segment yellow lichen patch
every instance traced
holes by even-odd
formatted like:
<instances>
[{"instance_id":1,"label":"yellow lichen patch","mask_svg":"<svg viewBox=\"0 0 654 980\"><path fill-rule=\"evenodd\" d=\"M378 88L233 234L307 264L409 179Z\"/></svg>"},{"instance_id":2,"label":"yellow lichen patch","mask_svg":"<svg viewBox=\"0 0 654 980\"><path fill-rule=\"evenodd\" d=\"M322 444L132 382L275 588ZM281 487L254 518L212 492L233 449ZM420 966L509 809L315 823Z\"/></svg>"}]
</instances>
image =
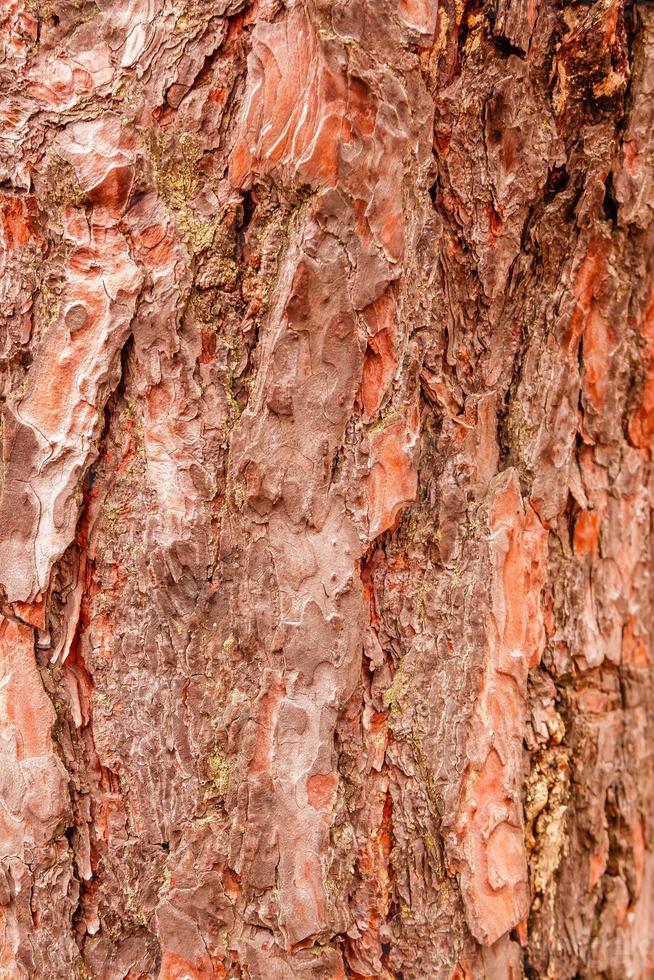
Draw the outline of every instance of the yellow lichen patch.
<instances>
[{"instance_id":1,"label":"yellow lichen patch","mask_svg":"<svg viewBox=\"0 0 654 980\"><path fill-rule=\"evenodd\" d=\"M245 503L246 495L246 489L244 481L235 481L232 489L234 504L238 510L242 510Z\"/></svg>"},{"instance_id":2,"label":"yellow lichen patch","mask_svg":"<svg viewBox=\"0 0 654 980\"><path fill-rule=\"evenodd\" d=\"M40 286L37 301L36 312L41 323L47 326L56 321L59 316L61 305L61 297L60 293L54 291L45 280Z\"/></svg>"},{"instance_id":3,"label":"yellow lichen patch","mask_svg":"<svg viewBox=\"0 0 654 980\"><path fill-rule=\"evenodd\" d=\"M81 953L75 964L75 973L77 980L93 980L93 974L91 974L87 968Z\"/></svg>"},{"instance_id":4,"label":"yellow lichen patch","mask_svg":"<svg viewBox=\"0 0 654 980\"><path fill-rule=\"evenodd\" d=\"M146 911L138 905L137 896L129 884L125 884L123 893L124 895L124 908L130 921L143 928L147 928L149 920Z\"/></svg>"},{"instance_id":5,"label":"yellow lichen patch","mask_svg":"<svg viewBox=\"0 0 654 980\"><path fill-rule=\"evenodd\" d=\"M545 893L560 863L566 839L565 820L570 789L569 749L562 747L546 748L537 758L528 777L525 816L525 843L534 891L541 894Z\"/></svg>"},{"instance_id":6,"label":"yellow lichen patch","mask_svg":"<svg viewBox=\"0 0 654 980\"><path fill-rule=\"evenodd\" d=\"M170 870L167 865L163 868L162 877L161 891L169 891L172 886L172 875Z\"/></svg>"},{"instance_id":7,"label":"yellow lichen patch","mask_svg":"<svg viewBox=\"0 0 654 980\"><path fill-rule=\"evenodd\" d=\"M204 29L211 19L212 13L211 8L207 7L196 0L176 0L173 6L175 18L175 29L176 33L187 35L191 34L195 34Z\"/></svg>"},{"instance_id":8,"label":"yellow lichen patch","mask_svg":"<svg viewBox=\"0 0 654 980\"><path fill-rule=\"evenodd\" d=\"M227 794L231 775L233 767L227 758L223 750L220 746L216 746L209 757L208 762L208 766L211 777L210 784L205 796L217 796L224 799Z\"/></svg>"},{"instance_id":9,"label":"yellow lichen patch","mask_svg":"<svg viewBox=\"0 0 654 980\"><path fill-rule=\"evenodd\" d=\"M208 250L213 246L216 233L220 223L219 218L207 221L197 217L184 205L180 205L180 213L177 217L177 225L183 236L186 243L193 255ZM217 284L222 286L224 277Z\"/></svg>"},{"instance_id":10,"label":"yellow lichen patch","mask_svg":"<svg viewBox=\"0 0 654 980\"><path fill-rule=\"evenodd\" d=\"M237 640L234 634L230 633L226 639L223 644L223 649L228 656L237 646Z\"/></svg>"},{"instance_id":11,"label":"yellow lichen patch","mask_svg":"<svg viewBox=\"0 0 654 980\"><path fill-rule=\"evenodd\" d=\"M436 38L432 47L421 52L419 56L422 70L429 74L436 72L439 60L442 54L446 51L450 34L450 19L447 13L441 9L438 13L438 18L437 25L438 33Z\"/></svg>"},{"instance_id":12,"label":"yellow lichen patch","mask_svg":"<svg viewBox=\"0 0 654 980\"><path fill-rule=\"evenodd\" d=\"M50 158L46 173L49 185L49 201L58 209L70 204L77 208L84 202L84 195L79 184L75 170L72 165L60 157L56 155Z\"/></svg>"},{"instance_id":13,"label":"yellow lichen patch","mask_svg":"<svg viewBox=\"0 0 654 980\"><path fill-rule=\"evenodd\" d=\"M181 134L178 144L181 150L183 162L179 163L171 159L167 152L165 136L159 130L151 130L144 134L144 138L152 166L157 187L164 200L176 209L182 208L189 199L193 197L198 187L198 178L197 165L200 153L197 137L191 133Z\"/></svg>"},{"instance_id":14,"label":"yellow lichen patch","mask_svg":"<svg viewBox=\"0 0 654 980\"><path fill-rule=\"evenodd\" d=\"M439 35L434 49L439 53L443 52L447 46L448 36L450 28L450 19L447 13L443 10L441 14Z\"/></svg>"},{"instance_id":15,"label":"yellow lichen patch","mask_svg":"<svg viewBox=\"0 0 654 980\"><path fill-rule=\"evenodd\" d=\"M420 772L430 806L431 814L440 822L442 810L442 802L433 776L432 767L426 755L421 738L414 724L409 737L409 741L413 749L414 757Z\"/></svg>"},{"instance_id":16,"label":"yellow lichen patch","mask_svg":"<svg viewBox=\"0 0 654 980\"><path fill-rule=\"evenodd\" d=\"M385 708L390 708L392 714L399 711L398 702L402 700L407 690L409 683L408 679L400 666L395 673L391 686L384 691L383 698L383 703Z\"/></svg>"},{"instance_id":17,"label":"yellow lichen patch","mask_svg":"<svg viewBox=\"0 0 654 980\"><path fill-rule=\"evenodd\" d=\"M514 451L520 456L523 454L531 427L525 413L522 403L514 400L511 403L507 417L506 426L509 444Z\"/></svg>"}]
</instances>

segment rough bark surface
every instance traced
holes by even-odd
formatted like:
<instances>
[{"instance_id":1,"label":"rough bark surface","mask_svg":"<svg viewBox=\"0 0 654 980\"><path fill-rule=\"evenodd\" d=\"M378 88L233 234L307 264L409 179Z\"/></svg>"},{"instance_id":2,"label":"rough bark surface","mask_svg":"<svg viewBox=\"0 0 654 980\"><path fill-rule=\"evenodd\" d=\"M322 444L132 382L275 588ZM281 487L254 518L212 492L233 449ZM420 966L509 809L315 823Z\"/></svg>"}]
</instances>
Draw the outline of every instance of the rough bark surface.
<instances>
[{"instance_id":1,"label":"rough bark surface","mask_svg":"<svg viewBox=\"0 0 654 980\"><path fill-rule=\"evenodd\" d=\"M473 978L642 978L654 976L654 730L652 541L654 414L654 7L615 0L5 0L0 11L0 295L3 413L0 527L0 976L10 978L469 980Z\"/></svg>"}]
</instances>

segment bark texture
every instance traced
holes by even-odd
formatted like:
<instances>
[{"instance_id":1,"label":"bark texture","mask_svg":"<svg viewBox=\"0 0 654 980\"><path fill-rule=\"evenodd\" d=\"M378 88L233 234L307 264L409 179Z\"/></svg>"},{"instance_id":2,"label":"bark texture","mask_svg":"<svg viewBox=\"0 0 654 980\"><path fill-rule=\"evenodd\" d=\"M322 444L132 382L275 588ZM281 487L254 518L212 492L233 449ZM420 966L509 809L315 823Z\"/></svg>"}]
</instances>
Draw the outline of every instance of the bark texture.
<instances>
[{"instance_id":1,"label":"bark texture","mask_svg":"<svg viewBox=\"0 0 654 980\"><path fill-rule=\"evenodd\" d=\"M8 978L505 980L654 977L654 688L652 671L654 375L654 8L608 0L5 0L0 11L0 296L3 411L0 537L0 976Z\"/></svg>"}]
</instances>

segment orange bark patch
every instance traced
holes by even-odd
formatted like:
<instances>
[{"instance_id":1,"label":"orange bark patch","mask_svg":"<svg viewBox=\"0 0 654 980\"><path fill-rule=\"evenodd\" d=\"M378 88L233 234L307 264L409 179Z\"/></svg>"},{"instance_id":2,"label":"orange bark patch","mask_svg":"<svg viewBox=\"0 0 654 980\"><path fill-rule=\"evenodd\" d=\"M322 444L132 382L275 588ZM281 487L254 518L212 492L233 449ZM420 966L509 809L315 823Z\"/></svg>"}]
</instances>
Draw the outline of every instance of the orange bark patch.
<instances>
[{"instance_id":1,"label":"orange bark patch","mask_svg":"<svg viewBox=\"0 0 654 980\"><path fill-rule=\"evenodd\" d=\"M637 632L639 622L631 615L624 626L622 641L622 661L624 665L640 668L647 668L651 666L651 657L648 646L648 636Z\"/></svg>"},{"instance_id":2,"label":"orange bark patch","mask_svg":"<svg viewBox=\"0 0 654 980\"><path fill-rule=\"evenodd\" d=\"M107 208L114 213L119 214L127 203L133 180L133 168L129 166L120 166L109 170L103 180L90 191L88 196L90 202Z\"/></svg>"},{"instance_id":3,"label":"orange bark patch","mask_svg":"<svg viewBox=\"0 0 654 980\"><path fill-rule=\"evenodd\" d=\"M247 186L254 172L268 173L277 166L289 166L299 171L306 180L329 186L335 186L338 173L338 141L345 109L345 82L331 73L322 57L314 30L302 7L296 6L289 11L286 19L274 24L259 24L249 62L249 90L246 95L247 112L241 122L240 133L230 157L230 179L235 187Z\"/></svg>"},{"instance_id":4,"label":"orange bark patch","mask_svg":"<svg viewBox=\"0 0 654 980\"><path fill-rule=\"evenodd\" d=\"M369 496L368 511L371 540L388 528L392 527L399 513L415 499L417 491L417 475L412 456L412 450L417 437L418 418L408 421L401 420L374 434L371 440L371 457L372 463L369 481Z\"/></svg>"},{"instance_id":5,"label":"orange bark patch","mask_svg":"<svg viewBox=\"0 0 654 980\"><path fill-rule=\"evenodd\" d=\"M461 873L461 889L471 933L484 945L491 945L524 918L528 910L527 870L523 834L516 805L506 784L506 766L492 747L480 767L468 777L463 805L465 813L465 855L473 874ZM518 721L515 703L504 704L505 717L509 725ZM498 701L494 706L488 723L494 726L501 722L503 705Z\"/></svg>"},{"instance_id":6,"label":"orange bark patch","mask_svg":"<svg viewBox=\"0 0 654 980\"><path fill-rule=\"evenodd\" d=\"M394 261L399 261L402 255L404 243L404 219L400 210L391 210L393 203L397 204L396 196L389 194L386 206L387 213L381 222L379 229L379 237L385 248L387 255Z\"/></svg>"},{"instance_id":7,"label":"orange bark patch","mask_svg":"<svg viewBox=\"0 0 654 980\"><path fill-rule=\"evenodd\" d=\"M580 556L596 553L599 539L599 512L584 510L579 515L575 524L573 539L573 545L575 553Z\"/></svg>"},{"instance_id":8,"label":"orange bark patch","mask_svg":"<svg viewBox=\"0 0 654 980\"><path fill-rule=\"evenodd\" d=\"M356 198L353 202L355 228L360 241L366 247L372 243L373 238L366 214L367 201Z\"/></svg>"},{"instance_id":9,"label":"orange bark patch","mask_svg":"<svg viewBox=\"0 0 654 980\"><path fill-rule=\"evenodd\" d=\"M370 714L369 723L369 729L371 734L375 735L385 730L387 725L388 713L384 712L381 713L373 710Z\"/></svg>"},{"instance_id":10,"label":"orange bark patch","mask_svg":"<svg viewBox=\"0 0 654 980\"><path fill-rule=\"evenodd\" d=\"M259 712L258 731L253 759L249 770L253 773L269 772L273 750L273 732L281 699L285 693L285 686L282 680L272 681L266 692L261 696L259 704Z\"/></svg>"},{"instance_id":11,"label":"orange bark patch","mask_svg":"<svg viewBox=\"0 0 654 980\"><path fill-rule=\"evenodd\" d=\"M161 281L169 282L175 279L175 266L181 255L180 245L176 238L174 227L163 211L158 208L152 212L141 211L137 208L131 211L129 217L131 238L134 248L134 255L151 273L156 284ZM147 223L150 216L154 219L151 223Z\"/></svg>"},{"instance_id":12,"label":"orange bark patch","mask_svg":"<svg viewBox=\"0 0 654 980\"><path fill-rule=\"evenodd\" d=\"M526 918L517 924L516 931L520 945L524 948L526 948L528 941L528 919Z\"/></svg>"},{"instance_id":13,"label":"orange bark patch","mask_svg":"<svg viewBox=\"0 0 654 980\"><path fill-rule=\"evenodd\" d=\"M573 358L576 354L578 345L597 299L603 288L606 278L607 270L606 243L601 239L595 239L589 244L589 249L576 274L573 293L576 302L574 310L562 340L562 345L567 354Z\"/></svg>"},{"instance_id":14,"label":"orange bark patch","mask_svg":"<svg viewBox=\"0 0 654 980\"><path fill-rule=\"evenodd\" d=\"M527 666L532 668L538 665L545 643L545 635L543 617L540 605L540 596L545 576L547 534L531 506L527 505L524 511L524 520L519 517L517 526L510 534L510 543L505 559L503 573L504 596L500 599L496 592L495 598L500 604L495 607L498 613L504 617L504 628L502 634L503 656L512 658L517 651L525 654ZM502 506L493 515L493 527L500 526L502 522Z\"/></svg>"},{"instance_id":15,"label":"orange bark patch","mask_svg":"<svg viewBox=\"0 0 654 980\"><path fill-rule=\"evenodd\" d=\"M378 411L397 366L396 340L397 336L397 314L395 298L390 288L362 312L362 317L368 330L369 338L363 366L361 393L364 409L364 419L368 420Z\"/></svg>"},{"instance_id":16,"label":"orange bark patch","mask_svg":"<svg viewBox=\"0 0 654 980\"><path fill-rule=\"evenodd\" d=\"M380 406L389 383L395 372L397 361L394 338L389 330L384 329L374 337L370 337L364 359L362 382L362 398L364 406L364 417L367 421L376 413Z\"/></svg>"},{"instance_id":17,"label":"orange bark patch","mask_svg":"<svg viewBox=\"0 0 654 980\"><path fill-rule=\"evenodd\" d=\"M378 772L382 771L386 751L388 747L389 741L388 714L375 711L370 706L366 706L363 715L363 724L366 735L366 746L371 765Z\"/></svg>"},{"instance_id":18,"label":"orange bark patch","mask_svg":"<svg viewBox=\"0 0 654 980\"><path fill-rule=\"evenodd\" d=\"M503 223L502 219L491 202L487 203L488 227L489 228L487 241L489 245L494 246L498 235L502 228Z\"/></svg>"},{"instance_id":19,"label":"orange bark patch","mask_svg":"<svg viewBox=\"0 0 654 980\"><path fill-rule=\"evenodd\" d=\"M331 66L330 52L300 3L287 10L285 16L272 24L259 22L253 36L253 46L248 61L248 85L244 100L244 109L229 162L229 177L233 187L248 188L257 174L280 173L284 179L300 180L316 188L342 186L355 202L355 225L365 246L372 237L391 262L400 261L404 246L403 160L407 142L379 111L379 98L363 80L347 76L340 65Z\"/></svg>"},{"instance_id":20,"label":"orange bark patch","mask_svg":"<svg viewBox=\"0 0 654 980\"><path fill-rule=\"evenodd\" d=\"M585 396L596 411L600 412L605 405L607 385L610 383L609 374L610 349L612 341L612 336L607 318L601 310L593 307L588 314L583 335L583 360L584 368L582 378L582 383Z\"/></svg>"},{"instance_id":21,"label":"orange bark patch","mask_svg":"<svg viewBox=\"0 0 654 980\"><path fill-rule=\"evenodd\" d=\"M43 599L32 603L18 602L13 603L13 608L16 615L26 623L40 629L44 629L45 625L45 604Z\"/></svg>"},{"instance_id":22,"label":"orange bark patch","mask_svg":"<svg viewBox=\"0 0 654 980\"><path fill-rule=\"evenodd\" d=\"M539 596L544 582L547 535L530 506L524 507L516 473L511 471L496 488L490 513L489 549L492 568L491 596L492 606L487 636L487 652L478 701L473 715L467 746L469 760L463 783L456 825L459 846L456 852L462 894L468 924L476 940L489 946L520 922L528 912L527 864L524 843L522 808L520 804L522 780L522 747L526 709L526 686L528 667L538 664L544 644L544 628Z\"/></svg>"},{"instance_id":23,"label":"orange bark patch","mask_svg":"<svg viewBox=\"0 0 654 980\"><path fill-rule=\"evenodd\" d=\"M197 959L195 963L191 963L175 953L165 951L163 955L158 980L213 980L217 976L222 976L214 972L208 956Z\"/></svg>"},{"instance_id":24,"label":"orange bark patch","mask_svg":"<svg viewBox=\"0 0 654 980\"><path fill-rule=\"evenodd\" d=\"M223 889L225 893L232 901L236 901L241 893L241 881L240 876L228 868L224 868L222 872Z\"/></svg>"},{"instance_id":25,"label":"orange bark patch","mask_svg":"<svg viewBox=\"0 0 654 980\"><path fill-rule=\"evenodd\" d=\"M377 117L377 107L366 84L359 78L350 78L348 85L348 116L352 120L354 131L364 137L370 137L374 134Z\"/></svg>"},{"instance_id":26,"label":"orange bark patch","mask_svg":"<svg viewBox=\"0 0 654 980\"><path fill-rule=\"evenodd\" d=\"M397 313L395 297L391 289L386 289L381 296L362 311L362 316L367 328L368 334L373 336L384 330L397 331Z\"/></svg>"},{"instance_id":27,"label":"orange bark patch","mask_svg":"<svg viewBox=\"0 0 654 980\"><path fill-rule=\"evenodd\" d=\"M0 196L0 210L5 242L8 249L17 249L26 245L35 235L27 203L24 198L11 195Z\"/></svg>"},{"instance_id":28,"label":"orange bark patch","mask_svg":"<svg viewBox=\"0 0 654 980\"><path fill-rule=\"evenodd\" d=\"M331 812L335 798L337 783L337 777L335 773L327 774L315 774L309 777L307 784L307 794L309 803L314 809L318 810Z\"/></svg>"},{"instance_id":29,"label":"orange bark patch","mask_svg":"<svg viewBox=\"0 0 654 980\"><path fill-rule=\"evenodd\" d=\"M203 330L201 333L201 351L199 357L199 363L204 364L212 362L216 354L217 344L216 332L213 330Z\"/></svg>"}]
</instances>

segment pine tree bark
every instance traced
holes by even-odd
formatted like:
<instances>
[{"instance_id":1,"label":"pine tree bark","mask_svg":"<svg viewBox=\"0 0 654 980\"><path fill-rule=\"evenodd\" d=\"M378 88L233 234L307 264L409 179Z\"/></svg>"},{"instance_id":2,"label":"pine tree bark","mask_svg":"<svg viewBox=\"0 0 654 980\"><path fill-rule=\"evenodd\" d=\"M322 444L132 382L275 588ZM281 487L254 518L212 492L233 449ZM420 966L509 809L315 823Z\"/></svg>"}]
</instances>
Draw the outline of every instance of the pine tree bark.
<instances>
[{"instance_id":1,"label":"pine tree bark","mask_svg":"<svg viewBox=\"0 0 654 980\"><path fill-rule=\"evenodd\" d=\"M0 976L8 978L475 979L654 977L654 691L652 667L652 536L654 417L654 5L613 0L123 0L6 0L0 15L0 188L3 445L0 528Z\"/></svg>"}]
</instances>

